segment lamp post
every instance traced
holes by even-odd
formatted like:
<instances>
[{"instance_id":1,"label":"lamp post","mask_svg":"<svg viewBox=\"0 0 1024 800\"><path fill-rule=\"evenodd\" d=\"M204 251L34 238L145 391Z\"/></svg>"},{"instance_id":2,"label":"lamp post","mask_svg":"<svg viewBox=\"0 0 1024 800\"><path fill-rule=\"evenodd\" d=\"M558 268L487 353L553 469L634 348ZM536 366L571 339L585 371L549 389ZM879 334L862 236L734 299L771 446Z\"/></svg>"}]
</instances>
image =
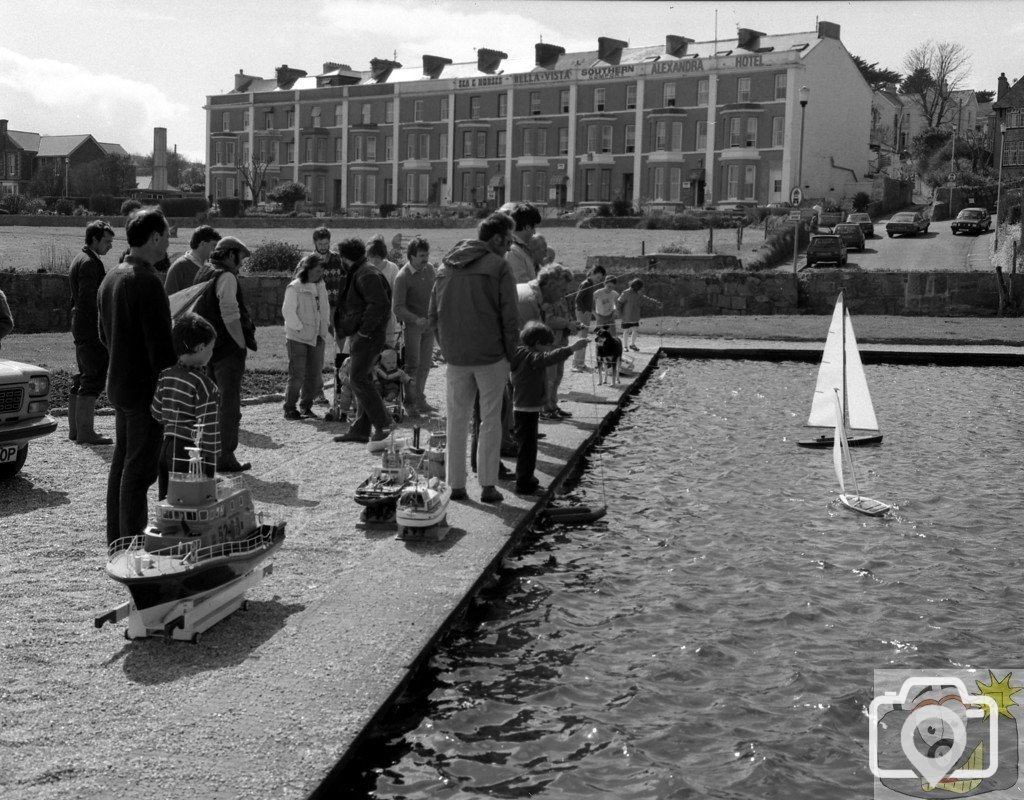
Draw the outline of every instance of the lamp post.
<instances>
[{"instance_id":1,"label":"lamp post","mask_svg":"<svg viewBox=\"0 0 1024 800\"><path fill-rule=\"evenodd\" d=\"M798 163L798 186L803 190L802 177L802 168L804 144L804 134L806 109L809 99L810 89L806 86L802 86L798 93L801 110L800 145Z\"/></svg>"},{"instance_id":2,"label":"lamp post","mask_svg":"<svg viewBox=\"0 0 1024 800\"><path fill-rule=\"evenodd\" d=\"M1006 128L1006 124L1000 124L999 129L1000 133L999 138L999 163L997 179L996 223L993 246L994 250L998 251L999 242L1000 220L1000 215L1001 209L1000 205L1001 195L1001 186L1003 159L1004 139Z\"/></svg>"},{"instance_id":3,"label":"lamp post","mask_svg":"<svg viewBox=\"0 0 1024 800\"><path fill-rule=\"evenodd\" d=\"M64 160L65 164L65 173L64 190L64 194L65 198L68 197L68 179L69 165L70 159L66 156Z\"/></svg>"}]
</instances>

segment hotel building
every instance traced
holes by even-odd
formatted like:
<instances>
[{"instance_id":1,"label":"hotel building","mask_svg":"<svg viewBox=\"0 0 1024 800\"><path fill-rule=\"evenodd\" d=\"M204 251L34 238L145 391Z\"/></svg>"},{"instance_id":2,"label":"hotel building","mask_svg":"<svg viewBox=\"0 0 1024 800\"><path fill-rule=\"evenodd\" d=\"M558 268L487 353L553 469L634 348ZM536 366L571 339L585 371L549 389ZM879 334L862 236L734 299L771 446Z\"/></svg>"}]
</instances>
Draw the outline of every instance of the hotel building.
<instances>
[{"instance_id":1,"label":"hotel building","mask_svg":"<svg viewBox=\"0 0 1024 800\"><path fill-rule=\"evenodd\" d=\"M269 160L262 191L292 180L307 186L309 205L321 210L369 214L382 204L400 205L406 214L444 207L496 207L509 200L527 200L551 210L568 206L599 205L620 197L645 206L694 206L729 200L753 200L760 204L788 199L800 176L807 198L851 195L869 167L872 93L840 40L838 24L819 22L816 31L773 35L741 28L735 41L699 42L671 34L658 46L631 47L624 41L600 37L595 51L570 53L555 44L537 43L533 58L517 60L500 51L480 47L472 64L426 54L414 69L386 59L374 59L368 72L329 61L317 76L283 65L270 80L238 72L233 91L207 97L207 188L213 198L251 197L235 164ZM800 88L809 88L809 103L800 107Z\"/></svg>"}]
</instances>

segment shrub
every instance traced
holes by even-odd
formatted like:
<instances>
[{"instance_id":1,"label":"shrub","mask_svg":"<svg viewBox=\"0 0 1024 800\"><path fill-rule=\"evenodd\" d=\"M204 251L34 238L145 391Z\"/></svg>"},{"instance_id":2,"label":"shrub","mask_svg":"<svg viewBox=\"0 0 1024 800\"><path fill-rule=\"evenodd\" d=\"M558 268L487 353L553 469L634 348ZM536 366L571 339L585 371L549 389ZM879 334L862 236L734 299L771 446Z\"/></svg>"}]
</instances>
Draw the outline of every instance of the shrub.
<instances>
[{"instance_id":1,"label":"shrub","mask_svg":"<svg viewBox=\"0 0 1024 800\"><path fill-rule=\"evenodd\" d=\"M287 242L277 241L268 241L256 247L246 262L248 272L256 273L271 272L278 272L293 273L302 255L298 246Z\"/></svg>"},{"instance_id":2,"label":"shrub","mask_svg":"<svg viewBox=\"0 0 1024 800\"><path fill-rule=\"evenodd\" d=\"M732 224L724 214L716 213L710 213L699 216L687 213L675 214L656 210L645 213L636 227L644 229L693 230L709 227L725 227Z\"/></svg>"},{"instance_id":3,"label":"shrub","mask_svg":"<svg viewBox=\"0 0 1024 800\"><path fill-rule=\"evenodd\" d=\"M388 218L392 213L396 211L398 207L396 204L388 203L382 203L379 207L379 213L382 218Z\"/></svg>"},{"instance_id":4,"label":"shrub","mask_svg":"<svg viewBox=\"0 0 1024 800\"><path fill-rule=\"evenodd\" d=\"M68 216L72 214L74 210L74 202L69 198L59 198L54 205L55 214Z\"/></svg>"},{"instance_id":5,"label":"shrub","mask_svg":"<svg viewBox=\"0 0 1024 800\"><path fill-rule=\"evenodd\" d=\"M597 216L602 217L610 217L612 214L612 210L610 205L606 204L602 204L597 207Z\"/></svg>"},{"instance_id":6,"label":"shrub","mask_svg":"<svg viewBox=\"0 0 1024 800\"><path fill-rule=\"evenodd\" d=\"M869 195L865 192L859 190L854 196L852 200L852 207L855 212L865 212L870 204L871 200Z\"/></svg>"},{"instance_id":7,"label":"shrub","mask_svg":"<svg viewBox=\"0 0 1024 800\"><path fill-rule=\"evenodd\" d=\"M218 199L218 204L220 211L220 215L224 217L238 217L243 216L242 202L240 198L230 197L226 197Z\"/></svg>"},{"instance_id":8,"label":"shrub","mask_svg":"<svg viewBox=\"0 0 1024 800\"><path fill-rule=\"evenodd\" d=\"M677 243L672 243L662 246L658 252L662 254L691 254L692 252L689 248Z\"/></svg>"},{"instance_id":9,"label":"shrub","mask_svg":"<svg viewBox=\"0 0 1024 800\"><path fill-rule=\"evenodd\" d=\"M931 212L931 221L940 221L949 219L950 215L949 208L949 204L945 202L936 202L933 206Z\"/></svg>"},{"instance_id":10,"label":"shrub","mask_svg":"<svg viewBox=\"0 0 1024 800\"><path fill-rule=\"evenodd\" d=\"M615 198L611 204L611 210L613 215L619 217L630 216L634 216L634 208L632 202L623 198Z\"/></svg>"},{"instance_id":11,"label":"shrub","mask_svg":"<svg viewBox=\"0 0 1024 800\"><path fill-rule=\"evenodd\" d=\"M12 214L18 214L25 210L29 202L24 195L16 194L4 195L0 201L0 206Z\"/></svg>"},{"instance_id":12,"label":"shrub","mask_svg":"<svg viewBox=\"0 0 1024 800\"><path fill-rule=\"evenodd\" d=\"M133 199L127 199L121 204L120 211L121 216L128 217L133 211L142 207L142 203L140 201Z\"/></svg>"},{"instance_id":13,"label":"shrub","mask_svg":"<svg viewBox=\"0 0 1024 800\"><path fill-rule=\"evenodd\" d=\"M95 214L100 215L112 215L116 213L118 209L118 200L113 195L107 194L95 194L90 197L88 205L89 209Z\"/></svg>"},{"instance_id":14,"label":"shrub","mask_svg":"<svg viewBox=\"0 0 1024 800\"><path fill-rule=\"evenodd\" d=\"M203 197L176 197L161 199L158 203L167 217L194 217L209 210L209 201ZM222 200L221 208L225 207Z\"/></svg>"},{"instance_id":15,"label":"shrub","mask_svg":"<svg viewBox=\"0 0 1024 800\"><path fill-rule=\"evenodd\" d=\"M281 203L285 211L290 211L294 210L295 204L300 201L305 200L307 196L307 190L304 184L292 181L284 183L273 189L269 192L267 196L270 200Z\"/></svg>"},{"instance_id":16,"label":"shrub","mask_svg":"<svg viewBox=\"0 0 1024 800\"><path fill-rule=\"evenodd\" d=\"M26 201L24 208L24 213L33 214L38 214L45 210L47 206L45 201L41 198L34 198Z\"/></svg>"},{"instance_id":17,"label":"shrub","mask_svg":"<svg viewBox=\"0 0 1024 800\"><path fill-rule=\"evenodd\" d=\"M771 269L791 261L794 253L794 226L785 225L781 227L775 232L769 235L754 257L746 262L747 268L754 271ZM810 233L807 227L802 224L798 226L799 236L799 246L805 248L810 238Z\"/></svg>"},{"instance_id":18,"label":"shrub","mask_svg":"<svg viewBox=\"0 0 1024 800\"><path fill-rule=\"evenodd\" d=\"M1012 225L1020 223L1021 219L1021 207L1020 204L1011 206L1008 210L1009 212L1008 223Z\"/></svg>"}]
</instances>

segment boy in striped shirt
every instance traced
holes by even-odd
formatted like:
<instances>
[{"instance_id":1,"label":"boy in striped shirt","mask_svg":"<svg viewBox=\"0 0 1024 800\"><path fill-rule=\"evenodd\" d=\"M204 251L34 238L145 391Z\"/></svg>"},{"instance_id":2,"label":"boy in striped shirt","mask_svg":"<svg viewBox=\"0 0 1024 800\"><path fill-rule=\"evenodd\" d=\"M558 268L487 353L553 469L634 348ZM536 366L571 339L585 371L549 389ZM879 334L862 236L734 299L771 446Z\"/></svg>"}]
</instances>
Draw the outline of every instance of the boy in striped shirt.
<instances>
[{"instance_id":1,"label":"boy in striped shirt","mask_svg":"<svg viewBox=\"0 0 1024 800\"><path fill-rule=\"evenodd\" d=\"M185 313L173 323L172 340L179 363L160 372L150 414L165 428L159 457L158 498L163 501L167 494L170 471L187 471L189 459L186 448L199 446L205 475L213 478L220 447L218 421L218 387L208 375L206 367L212 355L216 334L211 324L195 313Z\"/></svg>"}]
</instances>

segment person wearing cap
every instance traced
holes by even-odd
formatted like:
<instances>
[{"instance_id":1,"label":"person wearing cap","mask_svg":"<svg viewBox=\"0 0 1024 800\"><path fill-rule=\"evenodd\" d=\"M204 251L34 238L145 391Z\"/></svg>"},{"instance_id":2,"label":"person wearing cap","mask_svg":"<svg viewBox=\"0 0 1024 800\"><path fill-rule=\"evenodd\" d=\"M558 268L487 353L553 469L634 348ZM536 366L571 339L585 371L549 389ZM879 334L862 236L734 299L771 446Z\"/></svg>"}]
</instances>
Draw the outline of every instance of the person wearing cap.
<instances>
[{"instance_id":1,"label":"person wearing cap","mask_svg":"<svg viewBox=\"0 0 1024 800\"><path fill-rule=\"evenodd\" d=\"M218 409L218 420L221 436L221 450L216 469L221 472L240 472L251 468L250 462L239 462L236 455L241 414L241 388L248 348L256 351L255 328L245 304L242 289L237 277L242 260L250 255L249 249L237 238L228 235L218 241L203 269L196 275L195 285L212 279L216 301L204 309L217 334L216 341L209 367L210 375L218 387L220 398Z\"/></svg>"}]
</instances>

